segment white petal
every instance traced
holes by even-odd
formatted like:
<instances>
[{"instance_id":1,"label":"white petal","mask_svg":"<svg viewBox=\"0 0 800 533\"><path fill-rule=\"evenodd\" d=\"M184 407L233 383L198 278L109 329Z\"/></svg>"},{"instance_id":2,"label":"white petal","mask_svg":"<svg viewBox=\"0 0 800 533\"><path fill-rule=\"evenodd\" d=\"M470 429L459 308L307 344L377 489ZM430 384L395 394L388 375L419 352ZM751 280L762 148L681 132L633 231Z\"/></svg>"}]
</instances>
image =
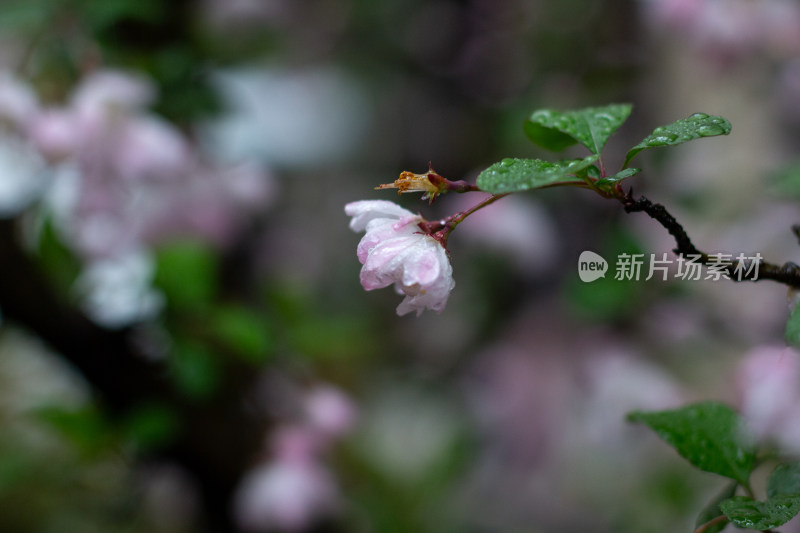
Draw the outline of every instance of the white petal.
<instances>
[{"instance_id":1,"label":"white petal","mask_svg":"<svg viewBox=\"0 0 800 533\"><path fill-rule=\"evenodd\" d=\"M345 207L345 213L353 218L350 223L350 228L354 231L362 231L366 229L367 225L371 220L381 218L401 219L408 217L416 217L413 213L392 202L384 200L367 200L349 203Z\"/></svg>"}]
</instances>

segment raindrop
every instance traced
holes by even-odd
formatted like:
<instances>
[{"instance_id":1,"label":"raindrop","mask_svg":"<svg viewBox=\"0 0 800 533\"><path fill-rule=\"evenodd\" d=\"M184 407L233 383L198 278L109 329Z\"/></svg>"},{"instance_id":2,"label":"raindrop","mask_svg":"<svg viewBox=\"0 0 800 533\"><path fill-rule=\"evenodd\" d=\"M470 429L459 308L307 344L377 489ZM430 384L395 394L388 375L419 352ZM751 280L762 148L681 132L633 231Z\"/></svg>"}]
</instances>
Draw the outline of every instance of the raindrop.
<instances>
[{"instance_id":1,"label":"raindrop","mask_svg":"<svg viewBox=\"0 0 800 533\"><path fill-rule=\"evenodd\" d=\"M606 131L611 130L611 124L614 118L608 115L603 114L601 115L596 115L595 119L599 127Z\"/></svg>"},{"instance_id":2,"label":"raindrop","mask_svg":"<svg viewBox=\"0 0 800 533\"><path fill-rule=\"evenodd\" d=\"M516 161L512 158L505 158L501 160L501 165L505 167L510 167L514 165Z\"/></svg>"},{"instance_id":3,"label":"raindrop","mask_svg":"<svg viewBox=\"0 0 800 533\"><path fill-rule=\"evenodd\" d=\"M709 115L705 113L693 113L689 118L693 120L700 120L705 119L709 117Z\"/></svg>"},{"instance_id":4,"label":"raindrop","mask_svg":"<svg viewBox=\"0 0 800 533\"><path fill-rule=\"evenodd\" d=\"M649 146L662 146L670 144L670 142L674 141L674 137L672 138L663 135L661 136L657 136L649 140L648 143Z\"/></svg>"},{"instance_id":5,"label":"raindrop","mask_svg":"<svg viewBox=\"0 0 800 533\"><path fill-rule=\"evenodd\" d=\"M711 124L701 126L697 129L697 133L702 136L709 136L720 135L724 133L724 130L719 126Z\"/></svg>"}]
</instances>

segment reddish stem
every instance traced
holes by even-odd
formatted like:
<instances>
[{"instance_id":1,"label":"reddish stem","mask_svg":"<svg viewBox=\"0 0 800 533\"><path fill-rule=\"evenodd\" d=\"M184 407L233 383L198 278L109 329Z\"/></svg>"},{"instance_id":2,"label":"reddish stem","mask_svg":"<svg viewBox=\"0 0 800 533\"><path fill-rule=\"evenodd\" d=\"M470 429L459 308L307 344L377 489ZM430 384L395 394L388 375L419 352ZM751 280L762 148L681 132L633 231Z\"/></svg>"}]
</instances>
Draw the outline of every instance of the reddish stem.
<instances>
[{"instance_id":1,"label":"reddish stem","mask_svg":"<svg viewBox=\"0 0 800 533\"><path fill-rule=\"evenodd\" d=\"M454 228L463 221L466 217L483 208L506 196L511 193L505 193L491 196L478 204L464 211L459 212L449 216L447 218L435 221L424 221L417 224L423 232L431 236L442 244L446 248L447 239Z\"/></svg>"}]
</instances>

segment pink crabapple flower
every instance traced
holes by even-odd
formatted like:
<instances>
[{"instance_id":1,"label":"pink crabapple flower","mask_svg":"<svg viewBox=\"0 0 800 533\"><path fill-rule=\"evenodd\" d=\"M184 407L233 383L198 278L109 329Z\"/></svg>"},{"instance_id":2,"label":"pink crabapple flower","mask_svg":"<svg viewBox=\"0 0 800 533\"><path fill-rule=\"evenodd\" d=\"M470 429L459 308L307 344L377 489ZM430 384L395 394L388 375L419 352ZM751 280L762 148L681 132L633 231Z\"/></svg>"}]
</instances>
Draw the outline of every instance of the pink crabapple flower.
<instances>
[{"instance_id":1,"label":"pink crabapple flower","mask_svg":"<svg viewBox=\"0 0 800 533\"><path fill-rule=\"evenodd\" d=\"M361 284L367 291L386 287L393 284L397 293L406 296L397 308L397 313L401 316L413 311L419 316L425 308L440 312L445 308L450 291L456 286L452 274L452 268L446 251L442 244L431 236L422 232L418 225L424 219L391 202L383 200L369 200L349 203L345 207L345 213L352 218L350 228L356 232L367 231L357 247L357 255L363 266L360 274Z\"/></svg>"}]
</instances>

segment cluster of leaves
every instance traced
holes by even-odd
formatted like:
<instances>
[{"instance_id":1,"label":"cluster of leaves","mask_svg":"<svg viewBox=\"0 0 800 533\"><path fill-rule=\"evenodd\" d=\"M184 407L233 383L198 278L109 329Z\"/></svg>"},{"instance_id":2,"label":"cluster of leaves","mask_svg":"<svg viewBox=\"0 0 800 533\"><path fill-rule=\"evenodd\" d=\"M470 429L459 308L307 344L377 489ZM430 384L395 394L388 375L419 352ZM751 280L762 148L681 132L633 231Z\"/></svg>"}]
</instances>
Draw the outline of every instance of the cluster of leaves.
<instances>
[{"instance_id":1,"label":"cluster of leaves","mask_svg":"<svg viewBox=\"0 0 800 533\"><path fill-rule=\"evenodd\" d=\"M622 166L617 172L608 173L603 162L603 150L608 140L622 125L630 115L633 107L629 104L614 104L600 107L590 107L578 110L561 112L548 109L537 110L525 121L525 133L532 142L548 150L559 151L576 144L581 144L592 153L583 159L569 159L553 162L537 159L507 158L490 166L479 175L477 184L480 189L495 194L500 194L556 186L579 186L592 189L605 196L616 196L621 194L620 182L637 174L641 169L628 167L633 158L642 151L655 147L679 145L695 139L730 134L731 124L724 118L703 113L696 113L685 119L678 120L668 125L659 127L628 151Z\"/></svg>"},{"instance_id":2,"label":"cluster of leaves","mask_svg":"<svg viewBox=\"0 0 800 533\"><path fill-rule=\"evenodd\" d=\"M748 431L744 420L728 406L713 402L705 402L673 410L657 412L634 412L629 414L629 420L647 425L695 467L731 479L731 483L701 511L696 522L696 532L717 533L731 523L738 527L759 530L768 530L786 523L800 511L800 461L778 463L768 478L765 499L757 500L749 482L753 472L766 456L760 456L758 446ZM743 491L744 495L736 495L739 490Z\"/></svg>"}]
</instances>

